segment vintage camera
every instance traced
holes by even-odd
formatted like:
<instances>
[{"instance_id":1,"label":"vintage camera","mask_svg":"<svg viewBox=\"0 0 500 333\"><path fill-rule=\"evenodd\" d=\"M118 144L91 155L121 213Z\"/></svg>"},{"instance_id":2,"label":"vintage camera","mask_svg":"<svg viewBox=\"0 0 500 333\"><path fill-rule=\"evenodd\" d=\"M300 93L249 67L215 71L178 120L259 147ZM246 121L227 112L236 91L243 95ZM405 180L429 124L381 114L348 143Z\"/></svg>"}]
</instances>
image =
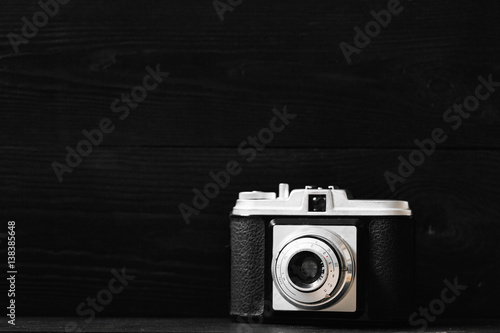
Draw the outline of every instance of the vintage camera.
<instances>
[{"instance_id":1,"label":"vintage camera","mask_svg":"<svg viewBox=\"0 0 500 333\"><path fill-rule=\"evenodd\" d=\"M230 216L231 244L231 316L237 319L258 317L267 319L306 320L389 321L406 320L413 310L414 225L408 203L404 201L378 200L352 200L346 191L330 186L326 188L311 186L289 192L289 184L279 184L279 197L273 192L241 192Z\"/></svg>"}]
</instances>

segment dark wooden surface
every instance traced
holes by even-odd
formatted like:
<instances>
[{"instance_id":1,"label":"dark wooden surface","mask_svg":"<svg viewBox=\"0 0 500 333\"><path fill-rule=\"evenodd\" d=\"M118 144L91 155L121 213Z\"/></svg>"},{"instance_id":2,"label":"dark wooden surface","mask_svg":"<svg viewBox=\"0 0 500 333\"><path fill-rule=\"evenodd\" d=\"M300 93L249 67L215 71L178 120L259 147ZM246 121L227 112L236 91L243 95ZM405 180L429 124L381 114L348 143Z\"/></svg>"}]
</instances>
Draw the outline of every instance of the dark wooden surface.
<instances>
[{"instance_id":1,"label":"dark wooden surface","mask_svg":"<svg viewBox=\"0 0 500 333\"><path fill-rule=\"evenodd\" d=\"M15 331L44 332L64 332L66 327L70 323L75 323L83 332L188 332L219 333L232 332L250 333L254 332L271 333L292 333L301 332L310 333L332 332L333 326L268 324L253 324L232 322L225 318L172 318L168 319L150 318L100 318L87 325L77 318L70 317L62 318L49 318L21 318ZM457 324L452 322L429 328L425 332L432 333L452 332L457 333L471 332L486 333L497 333L500 329L500 323L496 321L478 321L468 324ZM334 327L334 332L343 333L371 332L376 333L405 333L416 332L416 330L409 327L401 326L386 327L380 326L338 325Z\"/></svg>"},{"instance_id":2,"label":"dark wooden surface","mask_svg":"<svg viewBox=\"0 0 500 333\"><path fill-rule=\"evenodd\" d=\"M3 233L8 219L17 221L18 315L76 316L75 307L107 286L112 270L124 267L137 278L97 316L224 316L228 313L229 257L228 214L239 191L254 189L276 191L278 182L289 182L292 187L333 184L350 189L356 198L395 198L409 200L417 220L417 305L426 306L442 292L444 279L456 278L469 288L443 313L441 318L498 318L500 215L499 94L492 95L457 131L448 131L449 139L393 194L385 182L383 172L396 169L398 154L409 155L415 139L427 138L435 127L443 126L442 112L474 91L478 75L486 76L500 68L499 20L500 4L492 1L414 1L348 65L337 46L341 41L352 42L354 26L364 26L371 18L368 11L386 8L387 1L333 2L249 1L239 5L221 24L210 1L72 1L16 55L4 35L21 30L21 16L30 16L39 9L34 1L4 1L0 15L0 126L0 214ZM158 64L172 75L124 120L117 123L116 130L60 184L49 165L55 160L64 161L66 145L74 146L82 139L81 130L95 128L103 117L116 118L109 108L112 101L142 81L146 67ZM202 188L209 179L208 172L222 170L231 158L242 162L243 172L187 226L176 208L180 202L190 203L193 187ZM272 108L285 106L298 117L250 164L237 154L238 144L268 124Z\"/></svg>"}]
</instances>

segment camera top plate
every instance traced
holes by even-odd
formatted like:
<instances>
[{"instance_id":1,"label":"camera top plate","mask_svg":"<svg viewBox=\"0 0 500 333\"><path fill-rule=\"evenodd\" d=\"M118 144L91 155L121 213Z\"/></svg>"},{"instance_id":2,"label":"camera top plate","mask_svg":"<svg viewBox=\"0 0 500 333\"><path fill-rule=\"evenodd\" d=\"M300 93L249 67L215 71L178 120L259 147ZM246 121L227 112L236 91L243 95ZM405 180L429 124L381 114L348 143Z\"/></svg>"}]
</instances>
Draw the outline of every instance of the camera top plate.
<instances>
[{"instance_id":1,"label":"camera top plate","mask_svg":"<svg viewBox=\"0 0 500 333\"><path fill-rule=\"evenodd\" d=\"M263 192L259 191L243 192L239 192L239 197L233 209L232 214L241 216L262 215L319 216L411 216L412 214L407 201L385 200L354 200L349 198L346 191L329 185L327 189L314 186L307 186L303 189L295 189L290 192L288 184L282 183L279 186L278 198L274 192Z\"/></svg>"}]
</instances>

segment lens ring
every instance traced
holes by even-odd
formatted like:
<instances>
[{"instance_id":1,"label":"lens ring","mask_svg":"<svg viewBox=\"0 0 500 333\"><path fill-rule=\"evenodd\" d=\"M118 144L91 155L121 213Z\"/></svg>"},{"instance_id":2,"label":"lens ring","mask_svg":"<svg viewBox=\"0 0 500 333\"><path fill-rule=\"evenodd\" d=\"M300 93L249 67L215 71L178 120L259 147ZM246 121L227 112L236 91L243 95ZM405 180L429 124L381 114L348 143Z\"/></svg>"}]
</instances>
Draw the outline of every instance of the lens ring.
<instances>
[{"instance_id":1,"label":"lens ring","mask_svg":"<svg viewBox=\"0 0 500 333\"><path fill-rule=\"evenodd\" d=\"M335 289L339 280L341 273L339 261L333 249L326 243L322 239L310 237L304 237L295 240L286 245L283 249L278 258L277 265L277 277L282 289L287 296L297 302L308 304L316 303L328 297ZM290 259L296 254L305 250L314 252L320 256L325 262L325 275L320 280L320 285L314 286L318 288L301 288L292 283L288 274L288 268Z\"/></svg>"},{"instance_id":2,"label":"lens ring","mask_svg":"<svg viewBox=\"0 0 500 333\"><path fill-rule=\"evenodd\" d=\"M354 261L353 256L349 248L337 234L323 228L316 228L312 228L300 233L293 234L283 242L279 252L273 259L272 273L274 282L280 294L291 303L301 308L308 309L321 309L341 299L346 293L350 286L354 276ZM321 276L312 284L317 283L315 285L303 286L297 285L292 279L288 272L289 263L298 252L312 252L319 256L324 266L324 276Z\"/></svg>"}]
</instances>

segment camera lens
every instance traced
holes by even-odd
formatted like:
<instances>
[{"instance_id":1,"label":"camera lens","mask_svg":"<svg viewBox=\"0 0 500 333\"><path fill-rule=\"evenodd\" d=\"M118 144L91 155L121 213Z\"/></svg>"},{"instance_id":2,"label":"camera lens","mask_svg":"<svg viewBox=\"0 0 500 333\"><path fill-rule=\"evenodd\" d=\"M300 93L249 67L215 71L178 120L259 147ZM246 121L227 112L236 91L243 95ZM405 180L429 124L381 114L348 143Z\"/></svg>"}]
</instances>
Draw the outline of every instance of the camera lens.
<instances>
[{"instance_id":1,"label":"camera lens","mask_svg":"<svg viewBox=\"0 0 500 333\"><path fill-rule=\"evenodd\" d=\"M273 279L278 292L290 303L300 308L307 309L320 309L340 300L350 287L353 275L353 258L350 250L344 240L335 233L324 228L309 226L303 231L292 234L279 245L279 252L275 254L272 265Z\"/></svg>"},{"instance_id":2,"label":"camera lens","mask_svg":"<svg viewBox=\"0 0 500 333\"><path fill-rule=\"evenodd\" d=\"M320 278L324 272L324 266L322 261L319 256L312 252L307 251L303 251L296 254L290 259L288 267L288 274L292 282L296 285L302 288L309 288L313 287L312 284Z\"/></svg>"}]
</instances>

